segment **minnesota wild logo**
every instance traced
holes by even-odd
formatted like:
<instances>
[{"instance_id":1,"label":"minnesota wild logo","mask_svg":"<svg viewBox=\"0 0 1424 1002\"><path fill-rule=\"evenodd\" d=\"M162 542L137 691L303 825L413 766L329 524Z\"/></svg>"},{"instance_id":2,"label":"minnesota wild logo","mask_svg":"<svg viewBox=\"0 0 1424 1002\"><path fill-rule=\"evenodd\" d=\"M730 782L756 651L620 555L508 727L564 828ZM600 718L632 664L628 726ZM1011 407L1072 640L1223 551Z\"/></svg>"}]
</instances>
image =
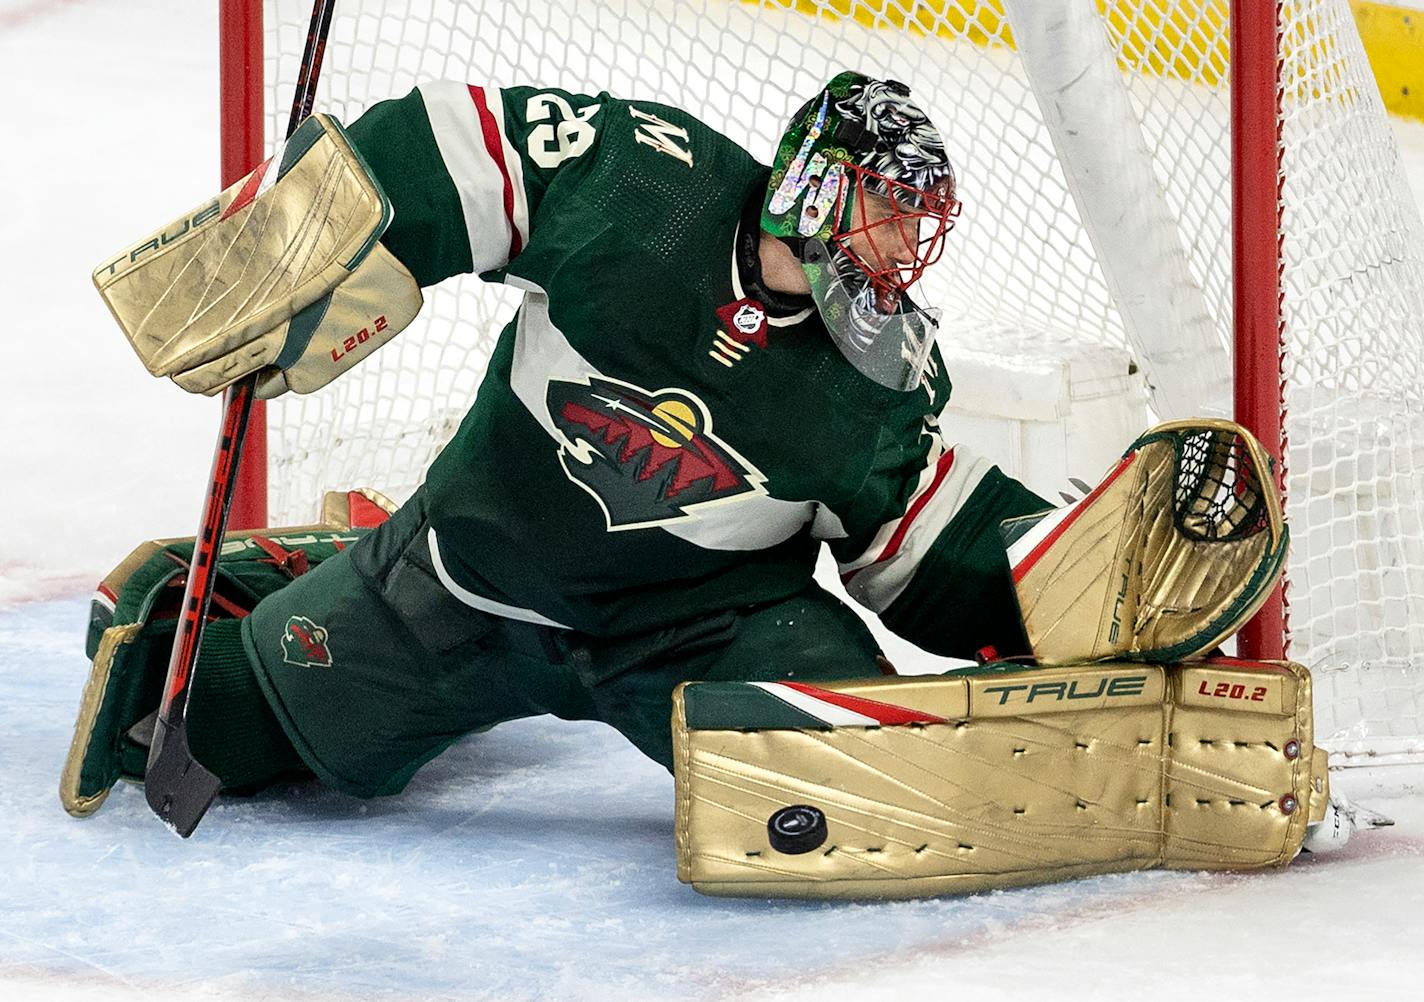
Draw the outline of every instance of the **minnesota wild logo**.
<instances>
[{"instance_id":1,"label":"minnesota wild logo","mask_svg":"<svg viewBox=\"0 0 1424 1002\"><path fill-rule=\"evenodd\" d=\"M328 631L305 616L293 615L287 621L281 641L284 662L299 667L332 667L333 661L328 644Z\"/></svg>"},{"instance_id":2,"label":"minnesota wild logo","mask_svg":"<svg viewBox=\"0 0 1424 1002\"><path fill-rule=\"evenodd\" d=\"M712 421L706 405L694 395L677 389L650 391L603 377L590 377L586 383L551 380L546 394L549 411L564 440L559 456L567 476L590 493L601 505L610 531L651 526L695 517L696 509L710 504L731 502L764 493L765 477L725 443L712 435Z\"/></svg>"}]
</instances>

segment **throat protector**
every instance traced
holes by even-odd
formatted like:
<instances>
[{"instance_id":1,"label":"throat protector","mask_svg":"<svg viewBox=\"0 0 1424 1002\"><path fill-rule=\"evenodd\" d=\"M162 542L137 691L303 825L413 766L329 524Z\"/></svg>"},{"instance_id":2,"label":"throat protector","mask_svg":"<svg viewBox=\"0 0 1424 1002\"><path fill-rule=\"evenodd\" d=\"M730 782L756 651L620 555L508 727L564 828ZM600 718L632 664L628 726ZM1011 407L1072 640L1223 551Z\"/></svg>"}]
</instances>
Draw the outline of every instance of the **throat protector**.
<instances>
[{"instance_id":1,"label":"throat protector","mask_svg":"<svg viewBox=\"0 0 1424 1002\"><path fill-rule=\"evenodd\" d=\"M880 310L880 295L858 266L846 261L847 254L834 254L824 240L808 239L802 251L802 265L811 287L813 300L833 341L858 370L876 382L896 390L908 391L917 389L926 360L934 344L938 328L940 310L918 308L903 291L889 313Z\"/></svg>"}]
</instances>

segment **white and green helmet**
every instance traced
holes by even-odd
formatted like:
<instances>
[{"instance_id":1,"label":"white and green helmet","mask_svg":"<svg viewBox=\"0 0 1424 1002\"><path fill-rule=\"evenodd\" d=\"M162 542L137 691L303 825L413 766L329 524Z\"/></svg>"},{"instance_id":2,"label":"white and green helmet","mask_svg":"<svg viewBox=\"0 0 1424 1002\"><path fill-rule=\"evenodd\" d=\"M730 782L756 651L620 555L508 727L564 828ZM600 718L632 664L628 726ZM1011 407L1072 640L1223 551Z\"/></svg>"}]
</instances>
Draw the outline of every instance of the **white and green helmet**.
<instances>
[{"instance_id":1,"label":"white and green helmet","mask_svg":"<svg viewBox=\"0 0 1424 1002\"><path fill-rule=\"evenodd\" d=\"M959 212L954 174L940 133L903 84L843 71L795 114L779 145L762 214L762 228L790 244L799 255L823 321L843 353L860 371L881 384L906 391L917 387L938 326L938 311L915 306L907 290L942 253L945 238Z\"/></svg>"}]
</instances>

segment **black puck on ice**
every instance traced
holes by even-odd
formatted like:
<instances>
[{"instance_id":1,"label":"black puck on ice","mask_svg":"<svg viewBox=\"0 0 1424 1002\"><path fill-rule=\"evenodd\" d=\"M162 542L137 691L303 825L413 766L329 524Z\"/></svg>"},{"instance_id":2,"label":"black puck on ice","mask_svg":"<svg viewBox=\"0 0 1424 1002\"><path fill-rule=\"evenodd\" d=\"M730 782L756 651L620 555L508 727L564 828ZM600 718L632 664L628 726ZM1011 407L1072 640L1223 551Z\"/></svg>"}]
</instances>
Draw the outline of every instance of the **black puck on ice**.
<instances>
[{"instance_id":1,"label":"black puck on ice","mask_svg":"<svg viewBox=\"0 0 1424 1002\"><path fill-rule=\"evenodd\" d=\"M772 814L767 823L769 841L772 848L784 854L800 854L813 851L825 843L828 833L826 818L823 812L809 805L793 805L781 809Z\"/></svg>"}]
</instances>

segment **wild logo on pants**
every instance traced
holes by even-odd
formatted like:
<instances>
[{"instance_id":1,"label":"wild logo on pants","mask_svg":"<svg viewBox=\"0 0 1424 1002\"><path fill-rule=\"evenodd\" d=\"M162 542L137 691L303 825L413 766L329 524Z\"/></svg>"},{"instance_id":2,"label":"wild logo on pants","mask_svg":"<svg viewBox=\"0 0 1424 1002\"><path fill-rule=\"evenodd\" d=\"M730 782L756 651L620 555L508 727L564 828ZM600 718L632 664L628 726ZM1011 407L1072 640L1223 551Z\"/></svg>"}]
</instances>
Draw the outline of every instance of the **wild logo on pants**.
<instances>
[{"instance_id":1,"label":"wild logo on pants","mask_svg":"<svg viewBox=\"0 0 1424 1002\"><path fill-rule=\"evenodd\" d=\"M284 662L298 667L332 667L333 661L328 642L328 631L305 616L293 615L287 620L281 642Z\"/></svg>"}]
</instances>

